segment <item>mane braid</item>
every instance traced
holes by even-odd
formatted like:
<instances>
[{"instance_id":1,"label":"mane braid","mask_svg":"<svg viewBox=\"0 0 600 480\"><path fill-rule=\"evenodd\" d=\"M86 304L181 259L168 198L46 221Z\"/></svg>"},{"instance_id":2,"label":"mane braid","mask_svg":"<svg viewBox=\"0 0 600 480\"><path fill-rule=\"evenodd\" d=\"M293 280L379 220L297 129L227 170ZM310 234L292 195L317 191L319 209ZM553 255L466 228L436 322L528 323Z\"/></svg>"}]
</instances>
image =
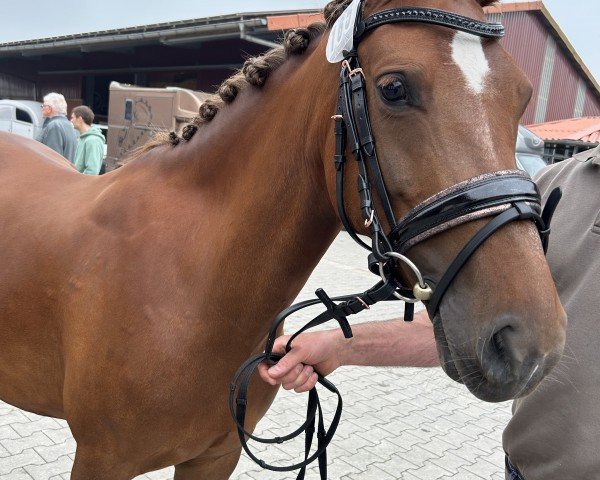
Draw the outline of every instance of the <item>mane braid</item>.
<instances>
[{"instance_id":1,"label":"mane braid","mask_svg":"<svg viewBox=\"0 0 600 480\"><path fill-rule=\"evenodd\" d=\"M166 145L175 146L183 142L190 141L201 126L209 122L216 116L223 105L233 102L239 93L249 85L255 86L259 88L263 86L271 73L281 66L291 56L304 54L313 39L323 34L326 28L324 23L316 23L304 28L291 29L284 34L282 46L274 48L259 56L248 58L241 69L227 79L218 87L217 92L206 100L199 108L199 115L194 118L190 124L186 125L183 129L181 137L175 132L159 132L147 143L132 152L128 158L121 163L125 163L156 147ZM349 0L336 0L329 4L349 3Z\"/></svg>"}]
</instances>

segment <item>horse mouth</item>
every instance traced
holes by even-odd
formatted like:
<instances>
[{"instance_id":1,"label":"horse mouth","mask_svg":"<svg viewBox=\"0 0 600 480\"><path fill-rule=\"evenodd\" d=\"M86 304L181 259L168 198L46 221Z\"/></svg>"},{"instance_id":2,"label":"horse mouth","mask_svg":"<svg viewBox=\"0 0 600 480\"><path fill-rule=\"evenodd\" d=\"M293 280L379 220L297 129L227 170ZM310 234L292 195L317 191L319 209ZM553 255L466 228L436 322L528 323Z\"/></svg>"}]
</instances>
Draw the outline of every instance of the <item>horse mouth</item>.
<instances>
[{"instance_id":1,"label":"horse mouth","mask_svg":"<svg viewBox=\"0 0 600 480\"><path fill-rule=\"evenodd\" d=\"M490 402L499 402L521 397L531 392L554 365L554 361L545 362L535 358L526 359L521 365L511 367L509 362L501 362L501 365L496 364L496 368L486 370L482 366L476 355L470 355L465 351L457 351L447 339L440 313L438 312L433 319L434 332L439 359L444 372L456 382L464 384L473 395L482 400Z\"/></svg>"},{"instance_id":2,"label":"horse mouth","mask_svg":"<svg viewBox=\"0 0 600 480\"><path fill-rule=\"evenodd\" d=\"M442 368L447 375L456 382L464 383L463 379L459 372L450 349L442 323L440 312L438 311L432 320L438 354Z\"/></svg>"}]
</instances>

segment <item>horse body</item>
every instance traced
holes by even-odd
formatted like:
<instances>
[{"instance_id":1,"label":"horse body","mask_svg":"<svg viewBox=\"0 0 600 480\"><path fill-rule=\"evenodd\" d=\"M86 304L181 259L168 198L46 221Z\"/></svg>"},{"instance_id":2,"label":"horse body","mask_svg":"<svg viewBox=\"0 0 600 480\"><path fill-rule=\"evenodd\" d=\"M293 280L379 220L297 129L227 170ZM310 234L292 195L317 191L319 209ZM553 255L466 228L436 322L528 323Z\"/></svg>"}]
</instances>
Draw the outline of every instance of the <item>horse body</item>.
<instances>
[{"instance_id":1,"label":"horse body","mask_svg":"<svg viewBox=\"0 0 600 480\"><path fill-rule=\"evenodd\" d=\"M227 478L237 463L240 447L227 408L228 382L238 365L253 352L262 350L264 337L276 313L291 302L341 227L335 211L332 117L335 108L338 67L324 63L324 42L312 42L306 53L287 59L262 88L247 86L187 143L156 147L120 169L98 178L78 175L41 144L0 133L0 249L3 253L0 287L0 398L23 409L67 419L78 445L71 479L125 480L154 469L176 464L176 479ZM462 72L443 63L451 54L452 32L438 27L414 26L384 28L364 41L364 64L369 80L369 102L386 182L398 214L405 213L423 198L478 173L511 167L517 123L528 89L512 65L494 70L498 82L514 76L517 88L481 98L482 109L493 108L490 125L498 128L493 154L484 156L478 140L465 138L465 132L478 129L478 119L443 92L455 91ZM546 359L534 381L550 368L564 340L564 318L533 226L520 224L508 227L482 249L454 285L435 329L448 374L461 381L480 368L477 355L502 356L480 340L510 326L520 337L505 335L507 351L514 348L516 358L533 349ZM413 117L380 104L375 80L399 69L421 86L418 111ZM414 255L430 272L437 273L476 227L467 224L415 248ZM484 398L505 398L534 385L517 367L486 390L465 383ZM472 293L491 292L513 279L523 266L537 278L534 291L508 287L512 303ZM274 398L275 390L262 384L252 395L247 425L251 430ZM517 255L509 265L491 255L512 242ZM426 46L409 43L405 52L390 51L389 43L421 39ZM348 212L358 211L358 195L347 195ZM463 13L482 17L481 8L472 1ZM355 192L355 176L347 175L346 192ZM367 2L368 8L377 11L386 2ZM426 58L418 52L430 49L439 57ZM499 46L490 45L494 58L503 55ZM455 2L428 2L451 9ZM427 169L416 160L428 158ZM437 47L440 36L446 48Z\"/></svg>"},{"instance_id":2,"label":"horse body","mask_svg":"<svg viewBox=\"0 0 600 480\"><path fill-rule=\"evenodd\" d=\"M30 150L47 150L28 141L0 160L1 190L8 193L0 212L4 246L18 245L1 274L0 328L3 332L0 360L0 394L5 401L35 412L67 419L78 442L78 456L89 447L117 454L132 465L131 474L180 463L200 455L220 438L223 452L240 451L236 434L228 438L227 382L223 383L250 352L260 350L271 318L291 302L340 228L326 197L327 190L321 175L312 182L297 182L321 158L308 150L305 130L298 135L285 124L279 128L288 139L274 156L269 142L254 142L255 148L239 147L241 126L224 131L216 121L176 156L167 147L154 150L141 159L103 177L85 177L49 162L41 164ZM257 394L255 422L275 393L269 388ZM258 90L231 106L243 111L256 109L252 97L260 97ZM258 118L254 130L244 134L255 138L265 134ZM7 143L17 143L12 137L2 136L0 151L7 152ZM20 179L19 196L13 194L14 179ZM269 248L256 248L259 237ZM273 175L286 178L284 182L273 182Z\"/></svg>"}]
</instances>

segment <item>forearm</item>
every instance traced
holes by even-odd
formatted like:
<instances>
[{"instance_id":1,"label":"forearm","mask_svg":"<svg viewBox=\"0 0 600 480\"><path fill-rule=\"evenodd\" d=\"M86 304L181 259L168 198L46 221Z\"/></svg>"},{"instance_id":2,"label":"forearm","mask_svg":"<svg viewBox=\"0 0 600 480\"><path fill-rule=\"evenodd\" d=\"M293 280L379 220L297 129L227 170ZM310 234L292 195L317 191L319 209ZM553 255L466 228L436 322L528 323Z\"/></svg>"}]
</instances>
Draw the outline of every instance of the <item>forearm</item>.
<instances>
[{"instance_id":1,"label":"forearm","mask_svg":"<svg viewBox=\"0 0 600 480\"><path fill-rule=\"evenodd\" d=\"M414 322L405 322L400 319L359 324L352 327L354 337L350 339L345 339L340 329L335 329L301 334L292 343L291 350L285 354L285 348L290 336L281 336L276 339L273 351L284 355L276 365L261 363L258 368L262 378L271 385L282 384L285 389L293 389L298 392L308 391L317 383L317 375L313 370L324 376L332 372L340 366L347 365L378 366L428 367L439 366L432 326L424 310L415 315Z\"/></svg>"},{"instance_id":2,"label":"forearm","mask_svg":"<svg viewBox=\"0 0 600 480\"><path fill-rule=\"evenodd\" d=\"M433 332L433 328L427 317L425 312L421 312L415 322L405 322L401 319L364 323L353 326L353 338L349 339L342 338L338 340L338 361L340 365L385 366L426 367L439 366L439 362Z\"/></svg>"}]
</instances>

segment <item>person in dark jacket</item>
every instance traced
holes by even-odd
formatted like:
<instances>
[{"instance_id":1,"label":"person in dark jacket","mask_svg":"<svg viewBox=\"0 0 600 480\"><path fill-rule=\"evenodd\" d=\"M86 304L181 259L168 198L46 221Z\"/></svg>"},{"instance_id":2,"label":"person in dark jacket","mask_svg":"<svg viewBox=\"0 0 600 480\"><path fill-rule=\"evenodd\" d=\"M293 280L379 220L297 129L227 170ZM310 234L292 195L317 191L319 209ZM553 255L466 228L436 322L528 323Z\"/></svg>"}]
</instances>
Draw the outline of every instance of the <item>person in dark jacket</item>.
<instances>
[{"instance_id":1,"label":"person in dark jacket","mask_svg":"<svg viewBox=\"0 0 600 480\"><path fill-rule=\"evenodd\" d=\"M92 124L94 117L93 111L88 106L78 106L73 109L71 115L71 122L73 126L80 134L77 145L74 163L77 170L81 173L89 175L99 175L101 169L104 156L104 149L105 139L99 127Z\"/></svg>"},{"instance_id":2,"label":"person in dark jacket","mask_svg":"<svg viewBox=\"0 0 600 480\"><path fill-rule=\"evenodd\" d=\"M53 92L46 95L43 100L42 109L42 114L45 119L40 138L41 143L51 148L61 155L66 158L72 163L74 163L77 140L77 134L67 116L67 104L63 95Z\"/></svg>"}]
</instances>

